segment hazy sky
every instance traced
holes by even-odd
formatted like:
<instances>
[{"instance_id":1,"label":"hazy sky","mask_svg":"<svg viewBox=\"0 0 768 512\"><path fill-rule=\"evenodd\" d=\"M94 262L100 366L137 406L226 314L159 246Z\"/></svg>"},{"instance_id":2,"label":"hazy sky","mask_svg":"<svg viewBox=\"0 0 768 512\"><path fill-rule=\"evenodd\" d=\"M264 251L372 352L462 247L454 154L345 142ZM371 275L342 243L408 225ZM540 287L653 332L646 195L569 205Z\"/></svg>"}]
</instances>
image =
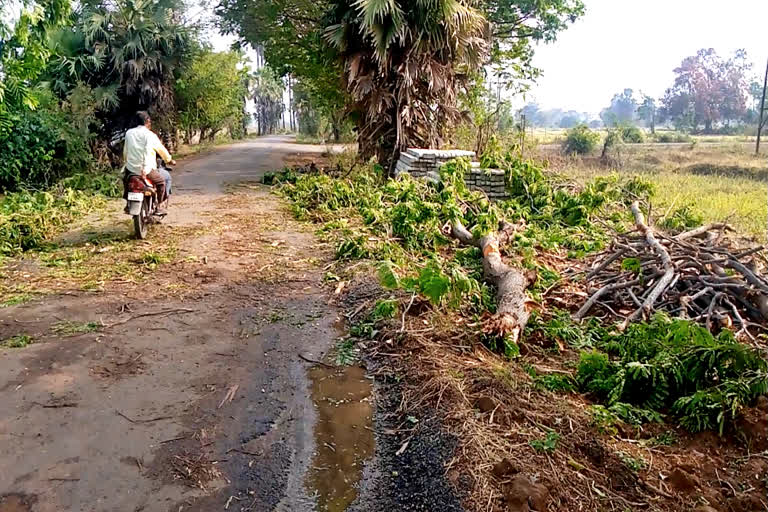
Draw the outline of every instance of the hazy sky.
<instances>
[{"instance_id":1,"label":"hazy sky","mask_svg":"<svg viewBox=\"0 0 768 512\"><path fill-rule=\"evenodd\" d=\"M684 58L703 48L713 48L722 56L744 47L751 60L755 62L754 72L762 77L768 57L768 0L623 0L585 0L587 14L562 33L554 44L539 48L533 62L544 71L544 75L525 97L525 101L536 101L544 108L558 107L596 113L608 105L612 96L626 88L640 90L654 97L660 97L673 81L673 70Z\"/></svg>"}]
</instances>

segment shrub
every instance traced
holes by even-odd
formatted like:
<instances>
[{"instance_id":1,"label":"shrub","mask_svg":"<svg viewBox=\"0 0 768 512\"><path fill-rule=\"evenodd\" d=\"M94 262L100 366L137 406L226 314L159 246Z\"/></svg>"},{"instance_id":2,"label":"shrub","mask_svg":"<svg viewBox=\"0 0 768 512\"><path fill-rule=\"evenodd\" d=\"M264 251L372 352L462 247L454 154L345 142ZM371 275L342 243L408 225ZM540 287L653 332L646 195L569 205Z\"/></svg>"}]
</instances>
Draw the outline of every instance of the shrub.
<instances>
[{"instance_id":1,"label":"shrub","mask_svg":"<svg viewBox=\"0 0 768 512\"><path fill-rule=\"evenodd\" d=\"M75 172L87 170L92 161L87 141L70 126L71 122L54 101L35 110L10 115L12 129L0 133L0 191L14 191L23 187L44 188Z\"/></svg>"},{"instance_id":2,"label":"shrub","mask_svg":"<svg viewBox=\"0 0 768 512\"><path fill-rule=\"evenodd\" d=\"M12 254L27 250L39 248L63 227L76 218L84 215L103 203L102 196L66 188L60 188L49 192L38 192L22 191L7 194L0 203L0 254Z\"/></svg>"},{"instance_id":3,"label":"shrub","mask_svg":"<svg viewBox=\"0 0 768 512\"><path fill-rule=\"evenodd\" d=\"M622 140L626 143L642 143L645 141L645 137L641 129L636 126L630 125L624 125L620 127Z\"/></svg>"},{"instance_id":4,"label":"shrub","mask_svg":"<svg viewBox=\"0 0 768 512\"><path fill-rule=\"evenodd\" d=\"M726 424L738 416L742 408L750 404L759 396L768 392L768 364L757 351L736 341L731 331L724 331L715 338L706 328L686 320L671 320L663 315L656 315L651 322L631 325L624 333L604 336L600 347L608 353L584 352L576 374L581 390L593 393L608 404L617 416L630 416L632 421L646 421L653 418L647 411L670 411L677 416L681 425L692 431L716 429L722 433ZM614 409L620 403L636 406L642 409Z\"/></svg>"},{"instance_id":5,"label":"shrub","mask_svg":"<svg viewBox=\"0 0 768 512\"><path fill-rule=\"evenodd\" d=\"M685 205L677 208L669 214L662 218L658 223L659 227L670 231L679 232L697 227L703 225L703 216L694 209L693 205Z\"/></svg>"},{"instance_id":6,"label":"shrub","mask_svg":"<svg viewBox=\"0 0 768 512\"><path fill-rule=\"evenodd\" d=\"M655 142L660 143L689 143L693 141L692 137L688 134L677 132L658 132L655 136Z\"/></svg>"},{"instance_id":7,"label":"shrub","mask_svg":"<svg viewBox=\"0 0 768 512\"><path fill-rule=\"evenodd\" d=\"M575 154L582 155L588 154L594 151L598 144L600 139L599 134L591 130L585 125L582 124L567 131L565 140L563 144L563 149L566 154L571 155Z\"/></svg>"},{"instance_id":8,"label":"shrub","mask_svg":"<svg viewBox=\"0 0 768 512\"><path fill-rule=\"evenodd\" d=\"M54 165L55 159L63 150L58 131L45 117L38 112L30 112L14 117L13 129L7 132L6 136L0 138L0 153L2 157L0 161L0 190L7 191L15 190L25 183L37 185L51 183L55 180Z\"/></svg>"}]
</instances>

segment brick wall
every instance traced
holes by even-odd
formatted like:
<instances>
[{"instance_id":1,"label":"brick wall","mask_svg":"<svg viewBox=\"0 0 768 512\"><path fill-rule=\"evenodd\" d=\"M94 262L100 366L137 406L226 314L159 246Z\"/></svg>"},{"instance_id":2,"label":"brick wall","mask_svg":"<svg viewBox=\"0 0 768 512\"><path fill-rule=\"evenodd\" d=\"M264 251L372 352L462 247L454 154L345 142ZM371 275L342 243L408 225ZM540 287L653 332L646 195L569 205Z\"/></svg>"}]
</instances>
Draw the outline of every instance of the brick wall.
<instances>
[{"instance_id":1,"label":"brick wall","mask_svg":"<svg viewBox=\"0 0 768 512\"><path fill-rule=\"evenodd\" d=\"M445 163L458 157L466 157L475 160L475 153L471 151L453 150L437 150L410 148L402 153L395 169L396 175L407 173L416 178L424 178L439 182L439 168ZM471 171L464 177L469 189L484 191L491 199L497 200L507 198L505 186L505 171L494 169L480 169L480 162L473 161Z\"/></svg>"}]
</instances>

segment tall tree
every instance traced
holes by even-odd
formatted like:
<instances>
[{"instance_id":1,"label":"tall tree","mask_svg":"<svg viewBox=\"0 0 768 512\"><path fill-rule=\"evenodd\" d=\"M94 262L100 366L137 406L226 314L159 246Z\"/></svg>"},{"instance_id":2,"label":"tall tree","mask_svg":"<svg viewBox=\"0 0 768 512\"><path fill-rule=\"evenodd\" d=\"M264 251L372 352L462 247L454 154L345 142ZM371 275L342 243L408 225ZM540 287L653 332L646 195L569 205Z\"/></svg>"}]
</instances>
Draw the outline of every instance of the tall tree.
<instances>
[{"instance_id":1,"label":"tall tree","mask_svg":"<svg viewBox=\"0 0 768 512\"><path fill-rule=\"evenodd\" d=\"M232 129L239 126L244 113L244 99L247 93L246 81L248 71L242 65L242 56L237 52L222 52L218 53L204 50L186 66L175 84L175 91L180 124L189 140L194 132L199 132L201 140L211 140L217 132L228 126Z\"/></svg>"},{"instance_id":2,"label":"tall tree","mask_svg":"<svg viewBox=\"0 0 768 512\"><path fill-rule=\"evenodd\" d=\"M367 158L375 155L382 164L392 166L400 150L408 146L435 147L441 144L445 128L460 118L461 113L456 107L458 92L469 83L468 71L478 70L487 58L486 22L481 13L464 0L428 0L383 2L376 0L334 0L326 36L344 61L344 78L352 97L354 112L357 116L358 140L361 156Z\"/></svg>"},{"instance_id":3,"label":"tall tree","mask_svg":"<svg viewBox=\"0 0 768 512\"><path fill-rule=\"evenodd\" d=\"M56 56L51 63L50 76L54 90L64 95L79 83L114 94L114 101L106 103L100 114L104 128L103 138L108 140L128 126L137 110L149 110L166 136L171 134L175 125L175 106L174 85L175 75L190 55L191 45L190 31L181 24L179 13L182 6L181 0L83 0L75 14L73 26L59 31L52 39Z\"/></svg>"},{"instance_id":4,"label":"tall tree","mask_svg":"<svg viewBox=\"0 0 768 512\"><path fill-rule=\"evenodd\" d=\"M642 101L636 111L639 118L651 129L651 133L655 133L655 129L657 117L657 108L655 99L647 95L643 95Z\"/></svg>"},{"instance_id":5,"label":"tall tree","mask_svg":"<svg viewBox=\"0 0 768 512\"><path fill-rule=\"evenodd\" d=\"M662 101L665 115L681 128L696 131L702 126L705 132L711 132L718 123L726 126L731 122L743 118L747 111L748 73L751 67L744 50L739 50L730 59L724 59L717 55L714 49L701 49L696 55L685 58L675 72L676 76L673 86L667 90Z\"/></svg>"},{"instance_id":6,"label":"tall tree","mask_svg":"<svg viewBox=\"0 0 768 512\"><path fill-rule=\"evenodd\" d=\"M284 111L283 97L284 89L283 83L278 73L268 66L265 66L256 71L253 78L254 85L253 94L256 109L255 116L257 124L258 132L261 135L273 133L277 130Z\"/></svg>"},{"instance_id":7,"label":"tall tree","mask_svg":"<svg viewBox=\"0 0 768 512\"><path fill-rule=\"evenodd\" d=\"M528 125L534 127L543 125L541 117L541 111L540 106L536 103L531 102L526 104L519 112L521 116L525 116L526 122Z\"/></svg>"},{"instance_id":8,"label":"tall tree","mask_svg":"<svg viewBox=\"0 0 768 512\"><path fill-rule=\"evenodd\" d=\"M621 124L630 124L634 122L638 104L633 89L628 88L619 93L615 94L611 101L610 106L603 110L600 114L601 119L606 126Z\"/></svg>"},{"instance_id":9,"label":"tall tree","mask_svg":"<svg viewBox=\"0 0 768 512\"><path fill-rule=\"evenodd\" d=\"M521 91L527 89L531 82L540 76L541 70L532 65L536 44L555 42L558 34L584 14L585 8L583 0L479 0L478 4L488 21L491 29L491 59L495 66L495 73L506 80L506 88Z\"/></svg>"},{"instance_id":10,"label":"tall tree","mask_svg":"<svg viewBox=\"0 0 768 512\"><path fill-rule=\"evenodd\" d=\"M259 57L263 64L267 64L281 76L291 75L295 81L296 89L302 91L302 112L307 113L310 109L330 121L334 137L340 137L341 127L346 116L349 99L342 80L342 65L333 49L329 47L323 36L324 20L330 8L328 0L221 0L216 9L220 19L220 27L223 31L238 35L240 44L249 44L259 50Z\"/></svg>"},{"instance_id":11,"label":"tall tree","mask_svg":"<svg viewBox=\"0 0 768 512\"><path fill-rule=\"evenodd\" d=\"M280 63L289 63L291 73L306 86L320 74L322 90L336 94L334 101L343 100L351 117L356 123L362 156L376 155L386 164L392 162L398 151L407 145L439 145L446 128L462 113L455 107L458 94L469 85L470 72L490 63L506 64L507 73L498 74L508 83L537 76L539 72L530 64L535 43L552 41L558 32L584 12L582 0L221 0L217 11L223 19L224 26L251 44L264 44L266 60L280 69ZM327 66L312 60L317 55L337 65ZM311 64L316 68L301 73L298 67ZM333 51L322 45L323 37Z\"/></svg>"}]
</instances>

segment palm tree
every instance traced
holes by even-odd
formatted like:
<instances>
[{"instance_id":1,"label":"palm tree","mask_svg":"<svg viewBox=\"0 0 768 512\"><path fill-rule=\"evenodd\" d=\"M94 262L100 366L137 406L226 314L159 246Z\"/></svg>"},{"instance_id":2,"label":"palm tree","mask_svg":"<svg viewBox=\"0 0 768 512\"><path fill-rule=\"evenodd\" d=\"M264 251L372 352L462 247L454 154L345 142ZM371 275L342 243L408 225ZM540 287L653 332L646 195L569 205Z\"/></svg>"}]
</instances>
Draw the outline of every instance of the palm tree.
<instances>
[{"instance_id":1,"label":"palm tree","mask_svg":"<svg viewBox=\"0 0 768 512\"><path fill-rule=\"evenodd\" d=\"M174 74L190 51L190 31L181 25L178 15L181 4L179 0L85 0L73 17L73 24L52 36L51 40L56 56L50 69L50 79L54 90L64 95L78 85L84 83L98 91L103 99L101 116L104 126L104 138L110 139L126 128L137 110L149 110L166 136L174 132Z\"/></svg>"},{"instance_id":2,"label":"palm tree","mask_svg":"<svg viewBox=\"0 0 768 512\"><path fill-rule=\"evenodd\" d=\"M253 75L253 99L255 103L256 110L255 114L259 135L274 133L277 129L284 110L283 96L284 92L284 85L280 77L273 69L268 66L264 66L256 71Z\"/></svg>"},{"instance_id":3,"label":"palm tree","mask_svg":"<svg viewBox=\"0 0 768 512\"><path fill-rule=\"evenodd\" d=\"M487 23L472 0L332 0L325 37L341 54L344 64L344 77L353 101L353 116L357 123L361 157L377 156L380 162L392 169L400 151L409 146L436 147L442 143L445 130L463 115L457 108L457 95L468 83L470 74L481 68L487 57L489 33Z\"/></svg>"}]
</instances>

